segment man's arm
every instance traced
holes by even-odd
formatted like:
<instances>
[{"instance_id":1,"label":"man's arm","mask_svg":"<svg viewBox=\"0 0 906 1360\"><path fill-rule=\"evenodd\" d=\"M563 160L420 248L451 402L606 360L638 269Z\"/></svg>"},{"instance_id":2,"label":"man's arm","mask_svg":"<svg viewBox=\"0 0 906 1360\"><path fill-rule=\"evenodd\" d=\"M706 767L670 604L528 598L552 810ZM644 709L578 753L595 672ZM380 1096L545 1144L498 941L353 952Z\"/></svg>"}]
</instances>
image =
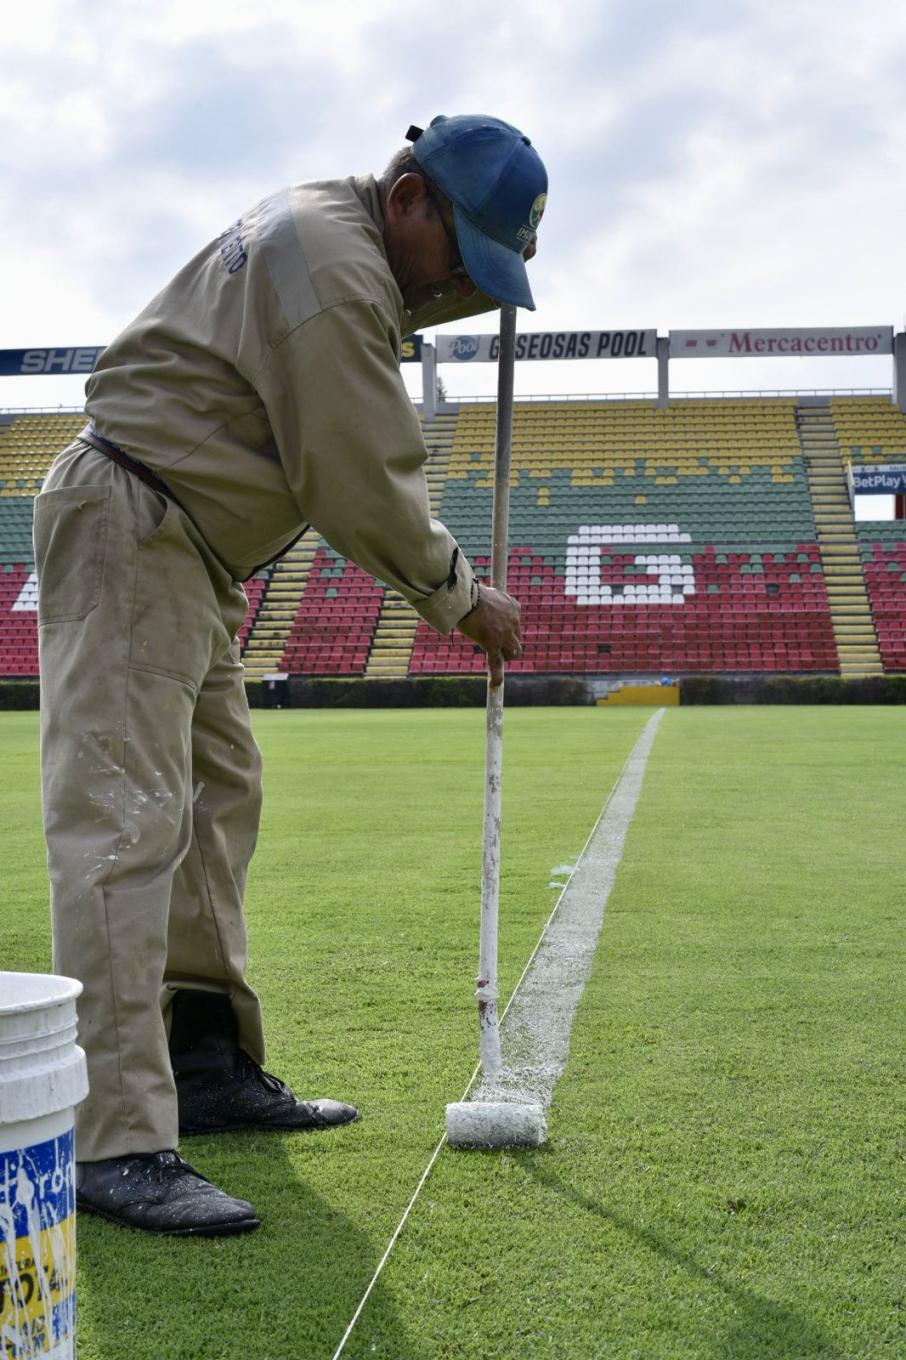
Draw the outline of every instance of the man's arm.
<instances>
[{"instance_id":1,"label":"man's arm","mask_svg":"<svg viewBox=\"0 0 906 1360\"><path fill-rule=\"evenodd\" d=\"M438 632L449 633L474 607L472 568L445 527L431 517L424 463L427 454L419 423L400 374L394 346L394 331L380 305L358 300L331 307L297 328L272 351L254 382L265 404L289 482L303 514L336 550L399 591ZM478 645L514 649L513 629L500 628L500 608L491 615L487 604L478 604L471 626L480 630Z\"/></svg>"}]
</instances>

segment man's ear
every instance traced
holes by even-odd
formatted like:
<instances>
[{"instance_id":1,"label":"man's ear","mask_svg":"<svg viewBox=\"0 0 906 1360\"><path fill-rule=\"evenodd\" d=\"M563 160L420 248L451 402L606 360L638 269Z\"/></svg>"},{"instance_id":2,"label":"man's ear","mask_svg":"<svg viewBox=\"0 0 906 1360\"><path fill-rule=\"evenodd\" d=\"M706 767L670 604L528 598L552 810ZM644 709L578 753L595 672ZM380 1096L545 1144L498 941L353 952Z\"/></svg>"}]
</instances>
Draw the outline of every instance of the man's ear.
<instances>
[{"instance_id":1,"label":"man's ear","mask_svg":"<svg viewBox=\"0 0 906 1360\"><path fill-rule=\"evenodd\" d=\"M425 182L420 174L409 172L400 177L389 190L386 201L386 216L393 221L410 216L422 208L427 198Z\"/></svg>"}]
</instances>

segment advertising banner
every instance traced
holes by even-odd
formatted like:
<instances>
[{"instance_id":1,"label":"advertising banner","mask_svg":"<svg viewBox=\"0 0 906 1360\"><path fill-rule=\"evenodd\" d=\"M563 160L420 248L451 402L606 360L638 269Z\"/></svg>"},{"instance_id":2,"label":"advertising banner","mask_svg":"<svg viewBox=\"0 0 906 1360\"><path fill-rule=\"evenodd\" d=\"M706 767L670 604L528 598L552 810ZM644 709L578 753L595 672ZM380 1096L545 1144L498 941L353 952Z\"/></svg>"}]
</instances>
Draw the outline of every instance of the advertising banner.
<instances>
[{"instance_id":1,"label":"advertising banner","mask_svg":"<svg viewBox=\"0 0 906 1360\"><path fill-rule=\"evenodd\" d=\"M652 329L610 331L526 333L516 334L516 360L554 360L656 357L656 331ZM436 341L436 362L497 362L499 342L497 334L477 334L473 335L438 335Z\"/></svg>"},{"instance_id":2,"label":"advertising banner","mask_svg":"<svg viewBox=\"0 0 906 1360\"><path fill-rule=\"evenodd\" d=\"M712 330L672 330L669 334L669 358L806 356L811 357L829 357L876 356L893 353L893 329L890 325L869 327Z\"/></svg>"},{"instance_id":3,"label":"advertising banner","mask_svg":"<svg viewBox=\"0 0 906 1360\"><path fill-rule=\"evenodd\" d=\"M22 350L0 350L0 376L80 374L91 374L105 347L73 347L69 348L37 348Z\"/></svg>"},{"instance_id":4,"label":"advertising banner","mask_svg":"<svg viewBox=\"0 0 906 1360\"><path fill-rule=\"evenodd\" d=\"M105 347L85 347L53 348L0 350L0 376L80 374L91 374ZM421 362L422 335L412 335L403 340L401 348L401 362Z\"/></svg>"},{"instance_id":5,"label":"advertising banner","mask_svg":"<svg viewBox=\"0 0 906 1360\"><path fill-rule=\"evenodd\" d=\"M852 465L851 469L853 493L861 495L881 494L890 495L898 495L906 493L906 465Z\"/></svg>"}]
</instances>

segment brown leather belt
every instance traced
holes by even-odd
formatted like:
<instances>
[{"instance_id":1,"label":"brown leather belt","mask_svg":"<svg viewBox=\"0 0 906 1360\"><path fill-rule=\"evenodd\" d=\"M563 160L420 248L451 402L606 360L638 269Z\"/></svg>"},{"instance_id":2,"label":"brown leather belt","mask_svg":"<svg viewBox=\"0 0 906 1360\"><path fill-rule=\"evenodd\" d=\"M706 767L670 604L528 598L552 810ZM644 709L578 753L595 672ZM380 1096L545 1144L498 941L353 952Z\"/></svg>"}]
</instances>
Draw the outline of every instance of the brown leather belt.
<instances>
[{"instance_id":1,"label":"brown leather belt","mask_svg":"<svg viewBox=\"0 0 906 1360\"><path fill-rule=\"evenodd\" d=\"M178 503L177 499L165 483L144 465L133 458L112 442L97 434L89 424L81 432L78 438L128 470L158 493Z\"/></svg>"}]
</instances>

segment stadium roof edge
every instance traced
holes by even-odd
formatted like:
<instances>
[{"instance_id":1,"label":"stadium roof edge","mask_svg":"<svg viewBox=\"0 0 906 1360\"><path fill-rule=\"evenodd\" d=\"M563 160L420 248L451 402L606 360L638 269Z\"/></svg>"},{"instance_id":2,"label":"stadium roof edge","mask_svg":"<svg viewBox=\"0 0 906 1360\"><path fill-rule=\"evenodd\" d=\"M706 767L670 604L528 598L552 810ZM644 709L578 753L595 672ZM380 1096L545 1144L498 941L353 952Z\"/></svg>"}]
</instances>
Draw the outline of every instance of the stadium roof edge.
<instances>
[{"instance_id":1,"label":"stadium roof edge","mask_svg":"<svg viewBox=\"0 0 906 1360\"><path fill-rule=\"evenodd\" d=\"M888 387L795 388L776 389L694 390L671 393L671 400L719 400L796 398L806 402L812 399L823 400L837 396L892 396L892 389ZM658 399L656 391L628 392L516 394L515 401L535 403L550 401L574 403L612 401L645 401ZM84 406L34 406L0 407L0 421L8 424L8 418L23 415L48 415L71 416L84 414ZM437 406L438 413L454 412L460 404L492 403L497 400L494 394L461 394L454 397L449 397ZM416 400L413 405L420 407L422 403Z\"/></svg>"},{"instance_id":2,"label":"stadium roof edge","mask_svg":"<svg viewBox=\"0 0 906 1360\"><path fill-rule=\"evenodd\" d=\"M825 402L832 397L847 396L880 396L891 399L892 388L871 387L851 388L814 388L711 390L686 391L671 394L670 401L695 400L720 400L759 399L770 400L795 398L804 402ZM652 391L633 392L515 394L516 403L567 402L577 404L583 403L656 401L658 394ZM437 414L452 413L462 404L492 404L497 400L494 394L459 394L436 404ZM415 400L415 406L420 407L422 403Z\"/></svg>"}]
</instances>

